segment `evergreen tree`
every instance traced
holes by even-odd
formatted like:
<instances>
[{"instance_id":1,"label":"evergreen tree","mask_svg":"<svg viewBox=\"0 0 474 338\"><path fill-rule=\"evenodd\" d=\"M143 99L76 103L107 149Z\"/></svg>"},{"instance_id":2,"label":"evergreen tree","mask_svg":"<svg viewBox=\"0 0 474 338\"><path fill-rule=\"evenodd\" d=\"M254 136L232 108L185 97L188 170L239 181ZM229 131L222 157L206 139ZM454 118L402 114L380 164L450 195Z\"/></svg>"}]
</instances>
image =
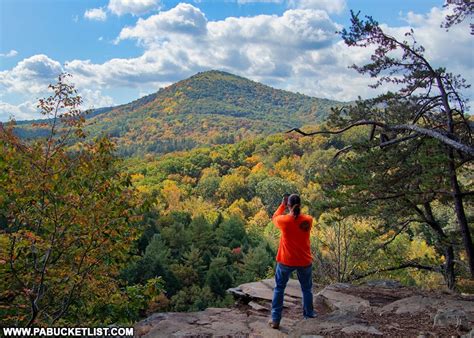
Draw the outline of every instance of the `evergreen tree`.
<instances>
[{"instance_id":1,"label":"evergreen tree","mask_svg":"<svg viewBox=\"0 0 474 338\"><path fill-rule=\"evenodd\" d=\"M242 247L243 245L247 245L248 239L243 220L237 216L231 216L229 219L225 220L221 223L216 231L216 235L220 245L225 247L232 248Z\"/></svg>"},{"instance_id":2,"label":"evergreen tree","mask_svg":"<svg viewBox=\"0 0 474 338\"><path fill-rule=\"evenodd\" d=\"M244 255L243 262L242 266L240 267L241 273L238 278L238 284L243 283L250 282L258 280L263 279L267 276L269 269L272 268L275 263L274 258L274 254L270 251L266 242L262 242L261 244L254 248L250 248L247 254Z\"/></svg>"},{"instance_id":3,"label":"evergreen tree","mask_svg":"<svg viewBox=\"0 0 474 338\"><path fill-rule=\"evenodd\" d=\"M215 257L211 262L207 273L206 280L206 285L209 286L213 293L221 297L224 297L227 289L233 285L234 280L227 263L227 259L224 257Z\"/></svg>"},{"instance_id":4,"label":"evergreen tree","mask_svg":"<svg viewBox=\"0 0 474 338\"><path fill-rule=\"evenodd\" d=\"M423 153L426 149L418 146L433 139L436 143L430 155L438 159L435 167L444 169L444 174L448 179L449 188L440 192L450 197L454 207L460 234L468 260L470 273L474 278L474 248L464 206L466 197L471 193L464 190L459 180L459 173L474 155L474 151L471 127L465 112L466 103L461 91L469 87L461 77L449 73L443 68L435 69L424 56L424 48L416 43L413 31L406 33L406 38L412 41L400 41L384 32L375 20L368 16L365 20L360 19L358 14L352 13L351 26L348 30L343 29L340 34L348 46L366 48L372 45L376 48L370 63L363 66L353 65L354 69L363 74L368 74L378 80L372 87L378 87L386 83L401 86L397 92L388 92L370 100L360 100L343 110L334 110L330 118L330 125L341 129L333 131L325 130L309 133L294 129L303 135L330 134L339 134L358 126L369 126L369 141L364 148L349 146L340 150L337 155L353 150L365 151L377 145L381 148L393 147L399 150L408 147L422 160L427 158ZM425 179L416 167L411 168L414 178ZM427 187L433 191L437 187Z\"/></svg>"}]
</instances>

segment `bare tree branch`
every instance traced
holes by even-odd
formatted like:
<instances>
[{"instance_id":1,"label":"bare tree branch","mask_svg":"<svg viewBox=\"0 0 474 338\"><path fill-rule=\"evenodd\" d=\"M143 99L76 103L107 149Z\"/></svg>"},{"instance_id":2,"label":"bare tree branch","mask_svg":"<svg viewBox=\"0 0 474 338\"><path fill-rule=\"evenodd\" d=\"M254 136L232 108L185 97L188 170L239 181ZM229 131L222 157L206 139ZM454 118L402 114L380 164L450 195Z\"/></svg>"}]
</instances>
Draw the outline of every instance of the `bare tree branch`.
<instances>
[{"instance_id":1,"label":"bare tree branch","mask_svg":"<svg viewBox=\"0 0 474 338\"><path fill-rule=\"evenodd\" d=\"M407 268L414 268L416 269L429 271L436 272L442 272L442 268L435 266L429 266L417 263L418 262L413 261L409 261L396 266L394 266L386 268L377 269L366 272L359 274L354 275L349 278L349 281L353 281L361 279L377 273L400 270Z\"/></svg>"},{"instance_id":2,"label":"bare tree branch","mask_svg":"<svg viewBox=\"0 0 474 338\"><path fill-rule=\"evenodd\" d=\"M458 142L439 132L431 129L427 129L416 125L408 124L395 125L391 126L381 122L369 120L361 120L352 123L344 128L334 131L325 131L305 132L298 128L293 128L286 133L296 132L304 136L311 136L319 134L340 134L348 130L358 126L369 125L375 126L381 128L386 131L411 131L421 135L427 136L438 140L452 148L473 156L474 156L474 147Z\"/></svg>"}]
</instances>

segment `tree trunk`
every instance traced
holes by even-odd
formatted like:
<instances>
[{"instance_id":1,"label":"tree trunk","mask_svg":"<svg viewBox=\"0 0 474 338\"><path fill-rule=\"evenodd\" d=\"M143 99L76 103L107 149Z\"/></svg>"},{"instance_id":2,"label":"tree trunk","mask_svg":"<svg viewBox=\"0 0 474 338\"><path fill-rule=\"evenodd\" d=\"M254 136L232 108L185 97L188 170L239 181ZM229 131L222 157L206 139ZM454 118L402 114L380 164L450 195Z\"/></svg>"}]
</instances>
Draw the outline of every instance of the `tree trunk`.
<instances>
[{"instance_id":1,"label":"tree trunk","mask_svg":"<svg viewBox=\"0 0 474 338\"><path fill-rule=\"evenodd\" d=\"M453 290L455 286L455 282L454 261L454 250L452 245L448 245L446 249L445 255L446 263L445 261L444 272L444 277L447 285L450 290Z\"/></svg>"},{"instance_id":2,"label":"tree trunk","mask_svg":"<svg viewBox=\"0 0 474 338\"><path fill-rule=\"evenodd\" d=\"M447 285L450 290L453 290L455 286L455 282L454 259L454 249L452 244L449 240L448 236L446 235L439 222L435 219L430 202L426 202L423 204L424 210L424 214L420 209L418 212L425 220L428 224L437 234L438 242L440 245L439 251L444 254L445 258L445 263L443 267L443 276Z\"/></svg>"},{"instance_id":3,"label":"tree trunk","mask_svg":"<svg viewBox=\"0 0 474 338\"><path fill-rule=\"evenodd\" d=\"M474 248L467 219L466 217L462 200L462 194L459 185L456 172L454 160L454 155L453 151L450 147L448 150L449 162L449 169L450 183L453 195L454 202L455 206L455 211L457 219L460 229L463 241L464 246L468 260L471 278L474 278Z\"/></svg>"},{"instance_id":4,"label":"tree trunk","mask_svg":"<svg viewBox=\"0 0 474 338\"><path fill-rule=\"evenodd\" d=\"M462 196L457 177L455 162L455 158L453 148L447 146L448 162L448 166L451 189L452 190L455 207L455 211L457 219L461 232L466 253L468 260L471 278L474 278L474 248L462 200ZM450 139L455 134L453 116L453 111L450 106L449 98L442 79L438 74L436 78L440 92L446 116L446 121Z\"/></svg>"}]
</instances>

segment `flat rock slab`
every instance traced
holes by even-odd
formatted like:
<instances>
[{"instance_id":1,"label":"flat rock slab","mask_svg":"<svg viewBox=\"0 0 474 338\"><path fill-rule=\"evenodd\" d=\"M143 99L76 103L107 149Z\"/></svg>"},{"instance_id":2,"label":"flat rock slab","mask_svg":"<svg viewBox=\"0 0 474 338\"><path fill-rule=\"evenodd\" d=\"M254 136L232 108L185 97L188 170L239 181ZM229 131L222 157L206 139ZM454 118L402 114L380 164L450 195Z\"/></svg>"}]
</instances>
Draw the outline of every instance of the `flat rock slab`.
<instances>
[{"instance_id":1,"label":"flat rock slab","mask_svg":"<svg viewBox=\"0 0 474 338\"><path fill-rule=\"evenodd\" d=\"M246 295L252 298L268 300L272 301L273 294L273 290L275 286L275 281L272 279L266 279L261 281L243 284L238 286L237 289L244 293ZM290 279L285 290L285 299L291 302L298 301L302 298L301 289L298 280Z\"/></svg>"},{"instance_id":2,"label":"flat rock slab","mask_svg":"<svg viewBox=\"0 0 474 338\"><path fill-rule=\"evenodd\" d=\"M135 337L151 338L178 337L255 337L273 337L275 338L286 337L291 328L295 325L295 321L287 318L283 318L280 330L275 330L269 327L268 323L269 317L267 316L250 315L243 311L237 309L219 308L209 308L203 311L186 313L157 313L140 322L135 325Z\"/></svg>"},{"instance_id":3,"label":"flat rock slab","mask_svg":"<svg viewBox=\"0 0 474 338\"><path fill-rule=\"evenodd\" d=\"M285 295L293 298L300 299L302 298L302 293L300 284L298 280L293 279L289 279L289 280L285 289ZM273 279L266 279L261 281L261 283L267 286L273 290L275 286L275 280Z\"/></svg>"},{"instance_id":4,"label":"flat rock slab","mask_svg":"<svg viewBox=\"0 0 474 338\"><path fill-rule=\"evenodd\" d=\"M332 310L340 310L348 312L359 312L371 307L369 301L362 298L336 291L330 288L326 288L319 292L316 296L322 299L325 304Z\"/></svg>"},{"instance_id":5,"label":"flat rock slab","mask_svg":"<svg viewBox=\"0 0 474 338\"><path fill-rule=\"evenodd\" d=\"M366 284L357 286L345 283L337 283L329 285L325 289L361 298L369 302L370 306L381 307L403 298L410 297L418 294L419 290L411 288L401 287L396 287L397 283L394 281L385 281L381 282L377 281L375 282L369 282Z\"/></svg>"},{"instance_id":6,"label":"flat rock slab","mask_svg":"<svg viewBox=\"0 0 474 338\"><path fill-rule=\"evenodd\" d=\"M232 308L209 308L204 311L189 313L157 313L136 324L135 329L135 337L250 337L261 338L337 336L421 336L458 336L469 335L474 326L474 299L470 297L405 287L389 281L380 281L358 286L341 283L332 284L315 294L314 305L319 315L313 319L303 320L302 315L300 286L298 280L290 280L285 295L285 307L280 330L271 329L268 325L274 282L271 278L258 282L244 284L234 289L234 295L244 298L245 302L239 302Z\"/></svg>"},{"instance_id":7,"label":"flat rock slab","mask_svg":"<svg viewBox=\"0 0 474 338\"><path fill-rule=\"evenodd\" d=\"M269 311L272 309L265 306L264 306L254 301L250 301L247 305L251 307L255 310L260 311Z\"/></svg>"},{"instance_id":8,"label":"flat rock slab","mask_svg":"<svg viewBox=\"0 0 474 338\"><path fill-rule=\"evenodd\" d=\"M328 336L332 336L334 335L339 336L343 335L342 329L356 325L363 326L367 324L364 320L357 318L356 314L352 312L346 312L341 310L337 310L329 314L315 318L301 321L293 329L290 333L289 336L293 338L304 336L319 335Z\"/></svg>"},{"instance_id":9,"label":"flat rock slab","mask_svg":"<svg viewBox=\"0 0 474 338\"><path fill-rule=\"evenodd\" d=\"M357 286L343 283L337 283L328 286L315 295L316 303L322 304L331 311L316 318L298 323L290 333L289 337L298 337L315 335L330 336L421 336L442 336L457 335L469 332L474 326L474 303L472 299L453 294L449 294L400 286L396 283L384 281Z\"/></svg>"},{"instance_id":10,"label":"flat rock slab","mask_svg":"<svg viewBox=\"0 0 474 338\"><path fill-rule=\"evenodd\" d=\"M273 297L273 290L275 286L275 282L274 279L267 279L256 282L246 283L230 289L226 291L240 298L243 298L257 300L262 300L271 302ZM294 307L301 302L302 295L299 281L292 279L290 279L285 290L284 303L284 307L288 308L290 307Z\"/></svg>"},{"instance_id":11,"label":"flat rock slab","mask_svg":"<svg viewBox=\"0 0 474 338\"><path fill-rule=\"evenodd\" d=\"M444 327L448 327L453 326L462 330L469 330L469 320L466 312L459 309L440 309L434 317L434 321L433 326Z\"/></svg>"},{"instance_id":12,"label":"flat rock slab","mask_svg":"<svg viewBox=\"0 0 474 338\"><path fill-rule=\"evenodd\" d=\"M341 333L352 335L364 334L377 335L382 335L384 334L372 326L368 326L359 324L355 324L343 328L342 330L341 328Z\"/></svg>"},{"instance_id":13,"label":"flat rock slab","mask_svg":"<svg viewBox=\"0 0 474 338\"><path fill-rule=\"evenodd\" d=\"M245 313L231 309L222 308L222 309L209 308L204 311L187 313L157 313L138 323L135 327L135 336L151 338L156 337L198 337L221 336L229 336L236 337L249 335L251 331L248 325L250 319Z\"/></svg>"},{"instance_id":14,"label":"flat rock slab","mask_svg":"<svg viewBox=\"0 0 474 338\"><path fill-rule=\"evenodd\" d=\"M399 281L389 280L371 280L373 281L369 281L365 284L371 287L387 288L392 289L400 288L403 286L402 285Z\"/></svg>"},{"instance_id":15,"label":"flat rock slab","mask_svg":"<svg viewBox=\"0 0 474 338\"><path fill-rule=\"evenodd\" d=\"M457 300L446 298L439 298L420 296L419 295L401 299L384 306L380 310L381 313L393 312L397 314L401 314L408 313L412 314L429 311L435 313L439 310L451 309L454 310L463 310L470 316L472 321L474 318L474 302L465 300Z\"/></svg>"}]
</instances>

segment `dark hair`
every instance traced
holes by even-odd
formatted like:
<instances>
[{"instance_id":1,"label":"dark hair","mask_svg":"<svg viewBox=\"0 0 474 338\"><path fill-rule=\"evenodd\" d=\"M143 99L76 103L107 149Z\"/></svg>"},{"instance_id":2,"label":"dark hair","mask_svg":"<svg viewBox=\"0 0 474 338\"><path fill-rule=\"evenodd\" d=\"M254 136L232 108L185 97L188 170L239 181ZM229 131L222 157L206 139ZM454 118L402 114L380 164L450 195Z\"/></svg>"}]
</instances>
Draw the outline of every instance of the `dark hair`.
<instances>
[{"instance_id":1,"label":"dark hair","mask_svg":"<svg viewBox=\"0 0 474 338\"><path fill-rule=\"evenodd\" d=\"M301 201L299 195L295 194L291 194L288 199L288 205L290 209L291 209L295 218L295 219L300 215L301 211L301 205L300 207Z\"/></svg>"}]
</instances>

